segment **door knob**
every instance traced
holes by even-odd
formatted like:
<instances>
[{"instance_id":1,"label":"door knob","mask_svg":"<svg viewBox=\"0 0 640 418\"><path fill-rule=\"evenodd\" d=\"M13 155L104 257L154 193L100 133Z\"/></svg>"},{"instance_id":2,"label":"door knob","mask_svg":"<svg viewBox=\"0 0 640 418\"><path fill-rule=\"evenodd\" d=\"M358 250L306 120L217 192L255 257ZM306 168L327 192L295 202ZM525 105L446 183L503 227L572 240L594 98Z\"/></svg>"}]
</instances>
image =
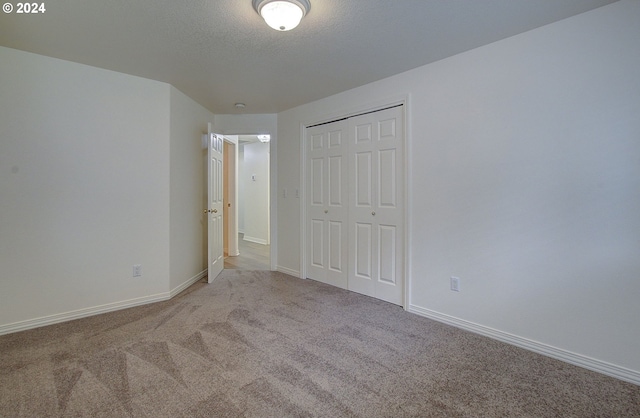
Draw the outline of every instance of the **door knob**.
<instances>
[{"instance_id":1,"label":"door knob","mask_svg":"<svg viewBox=\"0 0 640 418\"><path fill-rule=\"evenodd\" d=\"M217 213L218 212L217 209L213 209L212 211L213 213Z\"/></svg>"},{"instance_id":2,"label":"door knob","mask_svg":"<svg viewBox=\"0 0 640 418\"><path fill-rule=\"evenodd\" d=\"M373 210L372 215L375 216L376 214L375 210L374 212Z\"/></svg>"},{"instance_id":3,"label":"door knob","mask_svg":"<svg viewBox=\"0 0 640 418\"><path fill-rule=\"evenodd\" d=\"M208 212L208 211L206 208L204 211L204 214L207 214Z\"/></svg>"},{"instance_id":4,"label":"door knob","mask_svg":"<svg viewBox=\"0 0 640 418\"><path fill-rule=\"evenodd\" d=\"M329 212L328 211L326 208L324 211L325 214Z\"/></svg>"}]
</instances>

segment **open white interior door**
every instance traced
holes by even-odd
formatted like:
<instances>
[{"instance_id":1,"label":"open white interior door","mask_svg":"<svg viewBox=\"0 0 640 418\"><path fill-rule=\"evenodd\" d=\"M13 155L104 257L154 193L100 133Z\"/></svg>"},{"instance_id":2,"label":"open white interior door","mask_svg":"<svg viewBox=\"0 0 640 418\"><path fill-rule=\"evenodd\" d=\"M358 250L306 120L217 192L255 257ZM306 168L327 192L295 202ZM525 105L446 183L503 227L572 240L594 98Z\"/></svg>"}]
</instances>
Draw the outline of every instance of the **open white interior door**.
<instances>
[{"instance_id":1,"label":"open white interior door","mask_svg":"<svg viewBox=\"0 0 640 418\"><path fill-rule=\"evenodd\" d=\"M223 232L224 230L223 213L223 146L224 140L222 136L211 132L211 126L209 123L208 136L208 206L207 210L208 220L208 282L211 283L222 271L224 267L224 240Z\"/></svg>"}]
</instances>

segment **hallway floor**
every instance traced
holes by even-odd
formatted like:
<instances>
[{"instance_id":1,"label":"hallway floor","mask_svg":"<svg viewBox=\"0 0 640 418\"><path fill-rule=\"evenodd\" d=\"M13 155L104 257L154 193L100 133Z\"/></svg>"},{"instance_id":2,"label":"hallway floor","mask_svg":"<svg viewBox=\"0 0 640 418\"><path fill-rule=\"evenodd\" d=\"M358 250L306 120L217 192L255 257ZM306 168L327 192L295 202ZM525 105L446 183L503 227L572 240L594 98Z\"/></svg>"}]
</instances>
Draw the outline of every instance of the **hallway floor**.
<instances>
[{"instance_id":1,"label":"hallway floor","mask_svg":"<svg viewBox=\"0 0 640 418\"><path fill-rule=\"evenodd\" d=\"M239 234L238 242L240 255L238 256L229 256L225 257L224 264L224 269L257 270L270 270L270 246L247 241L243 239L244 234Z\"/></svg>"}]
</instances>

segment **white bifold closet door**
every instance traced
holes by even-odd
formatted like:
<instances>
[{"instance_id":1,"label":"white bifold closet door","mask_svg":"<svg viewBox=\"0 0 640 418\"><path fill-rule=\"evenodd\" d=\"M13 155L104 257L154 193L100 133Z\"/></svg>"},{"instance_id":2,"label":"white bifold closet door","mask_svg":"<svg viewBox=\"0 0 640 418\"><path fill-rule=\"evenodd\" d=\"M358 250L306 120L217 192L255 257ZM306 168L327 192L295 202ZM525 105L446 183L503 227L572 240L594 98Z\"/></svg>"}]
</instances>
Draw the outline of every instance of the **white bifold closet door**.
<instances>
[{"instance_id":1,"label":"white bifold closet door","mask_svg":"<svg viewBox=\"0 0 640 418\"><path fill-rule=\"evenodd\" d=\"M349 163L350 170L349 181L350 199L348 220L349 230L349 266L348 289L396 304L403 305L404 275L403 271L404 243L404 183L403 154L404 146L403 123L403 107L397 107L352 118L350 128Z\"/></svg>"},{"instance_id":2,"label":"white bifold closet door","mask_svg":"<svg viewBox=\"0 0 640 418\"><path fill-rule=\"evenodd\" d=\"M307 186L307 277L326 283L397 304L403 305L404 268L404 172L402 164L404 157L403 107L399 106L307 129Z\"/></svg>"},{"instance_id":3,"label":"white bifold closet door","mask_svg":"<svg viewBox=\"0 0 640 418\"><path fill-rule=\"evenodd\" d=\"M347 156L346 121L340 121L307 129L307 158L308 170L306 191L308 228L307 233L307 257L308 261L307 274L312 279L347 289L347 216L348 212L347 175Z\"/></svg>"}]
</instances>

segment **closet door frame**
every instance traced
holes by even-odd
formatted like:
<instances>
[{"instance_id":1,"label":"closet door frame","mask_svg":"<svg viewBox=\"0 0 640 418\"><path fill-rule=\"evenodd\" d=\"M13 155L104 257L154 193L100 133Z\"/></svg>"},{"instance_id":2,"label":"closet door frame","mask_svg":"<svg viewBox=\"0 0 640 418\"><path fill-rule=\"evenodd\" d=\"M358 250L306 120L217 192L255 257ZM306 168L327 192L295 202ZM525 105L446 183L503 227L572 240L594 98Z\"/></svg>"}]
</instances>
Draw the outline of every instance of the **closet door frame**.
<instances>
[{"instance_id":1,"label":"closet door frame","mask_svg":"<svg viewBox=\"0 0 640 418\"><path fill-rule=\"evenodd\" d=\"M410 129L411 111L411 98L409 94L405 94L370 103L338 112L329 113L304 120L300 123L300 183L301 187L299 196L300 218L300 277L305 280L308 276L307 268L308 262L308 247L307 224L308 218L306 201L307 169L307 127L339 120L370 112L374 112L395 106L401 105L403 109L404 154L403 158L404 168L403 172L404 188L404 221L403 225L404 245L404 254L402 260L397 261L403 265L403 301L402 305L405 310L409 310L411 297L411 257L412 249L409 244L411 240L412 220L410 205L411 198L412 182L410 158L411 152L411 133Z\"/></svg>"}]
</instances>

